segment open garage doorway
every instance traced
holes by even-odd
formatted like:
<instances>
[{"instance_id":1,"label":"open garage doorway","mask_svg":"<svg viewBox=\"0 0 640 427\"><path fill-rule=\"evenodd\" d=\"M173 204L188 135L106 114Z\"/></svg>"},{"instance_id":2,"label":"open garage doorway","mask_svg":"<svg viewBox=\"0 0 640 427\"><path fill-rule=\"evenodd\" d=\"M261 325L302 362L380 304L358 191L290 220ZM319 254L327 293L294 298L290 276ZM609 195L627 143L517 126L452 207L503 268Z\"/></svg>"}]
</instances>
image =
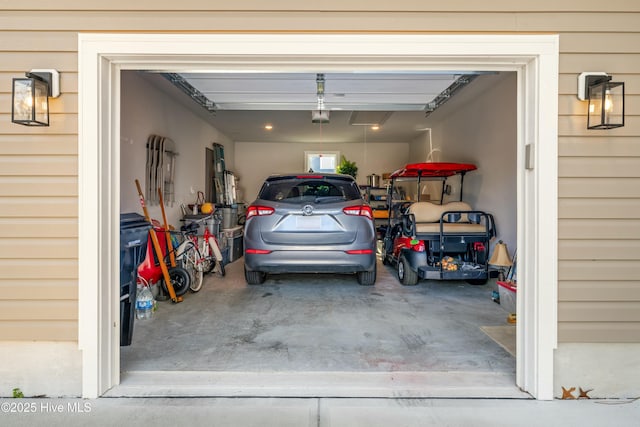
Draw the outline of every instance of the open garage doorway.
<instances>
[{"instance_id":1,"label":"open garage doorway","mask_svg":"<svg viewBox=\"0 0 640 427\"><path fill-rule=\"evenodd\" d=\"M224 163L236 176L249 204L268 173L317 170L319 163L302 166L304 154L327 147L358 163L357 179L364 197L386 195L387 179L378 187L367 186L367 175L392 171L426 159L472 162L479 168L464 175L464 200L476 209L491 213L495 223L496 238L516 248L516 112L517 76L515 72L472 74L473 81L426 118L426 103L460 77L449 78L443 73L325 73L325 106L331 113L329 123L313 123L309 108L314 106L316 73L196 73L198 85L218 108L214 117L159 73L123 71L121 75L121 212L140 212L139 200L132 182L143 179L145 143L149 134L165 129L178 151L175 172L176 202L165 207L168 213L195 201L190 189L203 187L202 155L204 143L229 141L218 134L233 135L234 164L227 156ZM149 371L254 372L339 375L359 373L380 377L402 372L415 378L439 376L450 392L425 379L417 390L404 383L405 392L426 396L449 396L484 397L492 387L491 397L523 397L515 385L515 325L507 323L506 300L500 306L491 301L492 291L499 290L494 278L483 286L471 285L463 280L421 280L418 286L402 286L397 277L399 263L382 262L380 251L375 287L360 287L354 274L271 274L261 286L247 285L243 273L244 258L231 257L225 278L210 273L198 293L187 292L181 305L160 301L153 321L136 321L131 345L121 347L121 395L131 378L149 376ZM349 124L354 106L363 111L383 111L386 119L379 130ZM449 178L445 203L461 198L460 176ZM374 218L381 250L389 219ZM440 200L440 181L427 180L432 205ZM385 201L370 200L375 216L389 212ZM217 236L225 251L230 225L222 225ZM156 203L147 205L153 218L162 219ZM403 178L401 185L413 190L417 181ZM272 123L277 131L262 130L262 123ZM178 218L172 224L178 228L182 223Z\"/></svg>"},{"instance_id":2,"label":"open garage doorway","mask_svg":"<svg viewBox=\"0 0 640 427\"><path fill-rule=\"evenodd\" d=\"M119 178L119 73L122 69L183 71L206 68L251 70L306 71L322 68L345 71L392 70L445 70L455 63L456 69L518 72L518 221L519 281L528 284L519 297L518 352L516 384L537 398L551 398L553 359L556 326L555 265L555 222L556 182L557 38L550 36L523 36L520 44L513 42L519 37L423 36L270 36L272 44L265 50L265 37L242 36L82 35L80 46L80 95L82 116L80 130L80 345L83 351L83 394L88 397L101 395L120 383L119 354L116 340L119 296L111 286L117 279L118 252ZM269 375L208 377L206 383L222 384L228 396L254 392L274 382ZM300 395L300 388L308 389L313 377L294 378L290 376L279 383L291 395ZM316 394L341 395L341 391L317 378ZM213 391L197 381L189 386L192 393L207 394ZM379 395L394 395L394 390L383 382ZM155 384L178 384L166 377L154 379ZM345 388L358 382L356 377L346 375ZM197 380L198 376L180 375L180 382ZM537 193L537 188L546 188L545 192Z\"/></svg>"}]
</instances>

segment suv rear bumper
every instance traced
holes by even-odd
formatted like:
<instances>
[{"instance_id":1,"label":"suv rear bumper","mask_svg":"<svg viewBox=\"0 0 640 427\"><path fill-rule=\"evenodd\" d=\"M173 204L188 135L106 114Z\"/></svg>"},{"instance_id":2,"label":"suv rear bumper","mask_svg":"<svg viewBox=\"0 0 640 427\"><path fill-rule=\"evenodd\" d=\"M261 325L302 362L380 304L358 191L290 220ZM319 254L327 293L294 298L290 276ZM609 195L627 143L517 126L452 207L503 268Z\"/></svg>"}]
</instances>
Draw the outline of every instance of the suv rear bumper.
<instances>
[{"instance_id":1,"label":"suv rear bumper","mask_svg":"<svg viewBox=\"0 0 640 427\"><path fill-rule=\"evenodd\" d=\"M311 272L324 273L354 273L362 271L371 271L375 268L376 260L375 250L370 254L350 254L340 250L280 250L265 254L245 254L244 258L246 270L273 273L307 273Z\"/></svg>"}]
</instances>

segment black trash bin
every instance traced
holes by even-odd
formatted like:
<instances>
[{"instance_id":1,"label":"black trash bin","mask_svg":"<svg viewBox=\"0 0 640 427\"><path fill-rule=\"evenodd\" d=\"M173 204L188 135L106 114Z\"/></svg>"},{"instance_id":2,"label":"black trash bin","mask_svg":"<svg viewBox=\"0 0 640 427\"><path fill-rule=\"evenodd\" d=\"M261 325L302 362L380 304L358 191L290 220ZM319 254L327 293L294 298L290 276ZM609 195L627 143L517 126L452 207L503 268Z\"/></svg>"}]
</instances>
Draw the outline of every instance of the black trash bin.
<instances>
[{"instance_id":1,"label":"black trash bin","mask_svg":"<svg viewBox=\"0 0 640 427\"><path fill-rule=\"evenodd\" d=\"M147 220L142 215L135 213L122 213L120 216L120 317L121 329L120 346L127 346L131 344L132 340L133 330L135 315L135 308L137 285L137 273L138 267L145 257L147 248L148 234L151 226Z\"/></svg>"}]
</instances>

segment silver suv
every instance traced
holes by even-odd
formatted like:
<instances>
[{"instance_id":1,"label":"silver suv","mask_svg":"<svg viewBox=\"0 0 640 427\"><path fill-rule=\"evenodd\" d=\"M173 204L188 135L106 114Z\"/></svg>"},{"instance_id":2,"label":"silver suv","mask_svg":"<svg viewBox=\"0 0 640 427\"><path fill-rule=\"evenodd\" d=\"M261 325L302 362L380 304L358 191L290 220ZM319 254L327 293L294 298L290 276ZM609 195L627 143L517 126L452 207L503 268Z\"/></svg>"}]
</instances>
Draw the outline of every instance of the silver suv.
<instances>
[{"instance_id":1,"label":"silver suv","mask_svg":"<svg viewBox=\"0 0 640 427\"><path fill-rule=\"evenodd\" d=\"M376 278L376 235L371 207L363 200L359 187L350 175L313 173L303 174L271 175L266 179L256 200L247 208L244 241L245 278L248 284L260 284L265 281L266 273L356 273L360 285L374 285Z\"/></svg>"}]
</instances>

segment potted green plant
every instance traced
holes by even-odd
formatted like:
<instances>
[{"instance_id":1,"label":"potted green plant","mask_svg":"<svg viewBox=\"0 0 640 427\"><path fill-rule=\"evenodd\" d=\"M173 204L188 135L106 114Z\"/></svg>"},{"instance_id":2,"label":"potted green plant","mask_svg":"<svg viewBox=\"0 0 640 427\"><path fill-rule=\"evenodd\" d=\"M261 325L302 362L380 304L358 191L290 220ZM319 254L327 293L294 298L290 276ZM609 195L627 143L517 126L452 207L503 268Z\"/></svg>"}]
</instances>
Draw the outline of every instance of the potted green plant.
<instances>
[{"instance_id":1,"label":"potted green plant","mask_svg":"<svg viewBox=\"0 0 640 427\"><path fill-rule=\"evenodd\" d=\"M344 155L341 157L341 161L336 170L337 173L350 175L355 179L357 174L358 168L355 163L346 159Z\"/></svg>"}]
</instances>

